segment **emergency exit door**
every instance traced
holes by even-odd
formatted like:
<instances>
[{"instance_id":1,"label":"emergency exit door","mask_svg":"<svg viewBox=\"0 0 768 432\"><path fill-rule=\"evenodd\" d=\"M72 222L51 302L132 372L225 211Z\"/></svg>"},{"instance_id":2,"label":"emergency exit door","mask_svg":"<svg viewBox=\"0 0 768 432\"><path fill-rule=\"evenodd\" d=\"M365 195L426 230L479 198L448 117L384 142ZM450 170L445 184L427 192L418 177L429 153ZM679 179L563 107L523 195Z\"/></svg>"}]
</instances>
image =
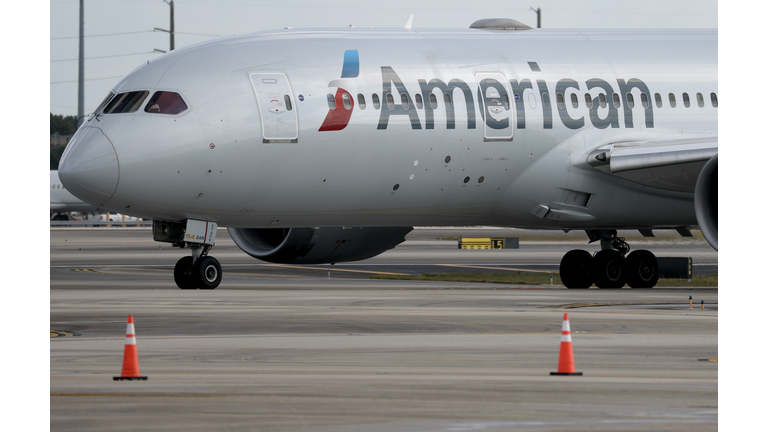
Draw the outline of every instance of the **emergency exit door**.
<instances>
[{"instance_id":1,"label":"emergency exit door","mask_svg":"<svg viewBox=\"0 0 768 432\"><path fill-rule=\"evenodd\" d=\"M286 74L279 73L251 73L250 77L260 114L262 129L263 143L273 143L298 142L298 120L294 97Z\"/></svg>"}]
</instances>

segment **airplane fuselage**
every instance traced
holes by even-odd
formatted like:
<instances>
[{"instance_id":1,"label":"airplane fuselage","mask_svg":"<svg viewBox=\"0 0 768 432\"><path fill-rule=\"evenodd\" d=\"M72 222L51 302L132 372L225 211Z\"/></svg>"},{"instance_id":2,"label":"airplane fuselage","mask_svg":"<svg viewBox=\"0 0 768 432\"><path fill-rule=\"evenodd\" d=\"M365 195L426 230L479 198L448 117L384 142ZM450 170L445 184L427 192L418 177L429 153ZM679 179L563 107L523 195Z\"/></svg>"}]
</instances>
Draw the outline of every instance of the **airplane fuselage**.
<instances>
[{"instance_id":1,"label":"airplane fuselage","mask_svg":"<svg viewBox=\"0 0 768 432\"><path fill-rule=\"evenodd\" d=\"M143 110L94 116L77 132L103 133L115 153L109 184L92 197L104 208L148 218L167 220L199 219L233 227L405 226L426 225L490 225L547 228L632 227L668 227L696 225L692 193L657 189L609 176L587 165L586 156L603 144L626 141L683 138L717 133L717 31L489 31L472 29L423 31L350 29L346 30L285 30L230 37L177 50L138 67L115 87L114 93L163 90L180 94L188 108L179 114L157 114ZM544 217L538 209L556 210Z\"/></svg>"}]
</instances>

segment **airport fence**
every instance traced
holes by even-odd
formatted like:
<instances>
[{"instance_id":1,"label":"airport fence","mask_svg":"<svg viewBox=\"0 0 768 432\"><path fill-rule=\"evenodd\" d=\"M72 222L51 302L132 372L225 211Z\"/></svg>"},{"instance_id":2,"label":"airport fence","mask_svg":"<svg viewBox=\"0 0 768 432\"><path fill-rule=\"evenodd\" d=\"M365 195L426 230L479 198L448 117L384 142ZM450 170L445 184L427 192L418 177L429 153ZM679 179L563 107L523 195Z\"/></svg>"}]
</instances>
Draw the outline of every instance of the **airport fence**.
<instances>
[{"instance_id":1,"label":"airport fence","mask_svg":"<svg viewBox=\"0 0 768 432\"><path fill-rule=\"evenodd\" d=\"M148 227L152 228L152 220L144 220L140 221L50 221L50 227Z\"/></svg>"}]
</instances>

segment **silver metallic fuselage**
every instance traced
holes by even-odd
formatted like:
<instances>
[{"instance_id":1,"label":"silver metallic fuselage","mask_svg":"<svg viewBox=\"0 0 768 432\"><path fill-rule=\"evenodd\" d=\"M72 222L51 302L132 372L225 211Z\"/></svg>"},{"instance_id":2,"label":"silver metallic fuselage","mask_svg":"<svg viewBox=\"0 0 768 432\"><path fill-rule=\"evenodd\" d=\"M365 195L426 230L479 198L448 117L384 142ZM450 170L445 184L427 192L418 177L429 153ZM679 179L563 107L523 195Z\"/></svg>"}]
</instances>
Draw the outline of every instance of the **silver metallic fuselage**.
<instances>
[{"instance_id":1,"label":"silver metallic fuselage","mask_svg":"<svg viewBox=\"0 0 768 432\"><path fill-rule=\"evenodd\" d=\"M230 227L354 227L446 225L488 225L563 229L696 226L692 193L649 187L602 172L585 163L591 151L609 143L717 135L717 110L710 102L710 93L717 93L717 31L567 31L557 30L493 31L471 29L422 31L345 29L341 30L284 30L229 37L179 49L138 67L115 86L114 92L167 90L181 94L189 109L177 115L150 114L141 109L134 113L94 115L79 129L63 157L59 172L66 187L81 199L112 211L159 220L206 220ZM268 140L262 119L272 114L257 102L258 88L253 78L273 73L287 76L297 123L297 139ZM476 124L470 128L469 102L460 89L452 92L455 127L448 130L449 116L439 89L430 130L425 107L388 116L382 129L382 110L387 109L384 88L391 88L398 109L402 109L400 94L413 105L423 82L460 80L471 89ZM529 83L507 109L511 139L488 139L478 81L487 73L505 77L504 85L513 100L516 93L509 82ZM335 95L339 87L351 94L354 105L347 125L340 130L320 130L329 112L328 94ZM605 81L621 98L620 107L612 110L612 94L606 91L607 107L592 110L585 103L586 92L596 99L602 88L588 85ZM647 85L652 124L641 102L641 88L631 88L635 106L629 110L621 84L636 79ZM359 52L359 73L353 77L341 77L346 50ZM543 218L535 212L541 206L559 211L559 217ZM543 104L543 87L550 97L549 113ZM370 97L376 92L382 105L376 110ZM385 73L393 70L405 92ZM367 97L365 110L357 103L357 94ZM681 94L691 95L690 107L684 107ZM676 95L677 107L670 107L668 93ZM564 94L564 104L558 107L557 89ZM704 107L697 105L696 93L704 95ZM664 100L659 108L653 98L657 92Z\"/></svg>"}]
</instances>

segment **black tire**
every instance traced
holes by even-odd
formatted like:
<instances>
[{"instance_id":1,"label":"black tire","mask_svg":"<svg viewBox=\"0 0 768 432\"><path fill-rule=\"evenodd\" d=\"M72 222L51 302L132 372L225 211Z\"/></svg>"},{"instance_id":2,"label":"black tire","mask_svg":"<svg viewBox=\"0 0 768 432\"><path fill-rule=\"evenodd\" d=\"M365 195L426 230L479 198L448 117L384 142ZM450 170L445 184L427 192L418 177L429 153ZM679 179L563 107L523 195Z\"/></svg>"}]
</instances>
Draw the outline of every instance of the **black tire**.
<instances>
[{"instance_id":1,"label":"black tire","mask_svg":"<svg viewBox=\"0 0 768 432\"><path fill-rule=\"evenodd\" d=\"M653 288L659 280L659 269L658 262L654 254L647 250L637 250L630 253L627 257L624 263L624 271L626 275L626 280L628 285L633 288Z\"/></svg>"},{"instance_id":2,"label":"black tire","mask_svg":"<svg viewBox=\"0 0 768 432\"><path fill-rule=\"evenodd\" d=\"M192 256L184 256L176 264L174 270L174 279L177 285L181 289L196 289L192 274L191 275L192 265Z\"/></svg>"},{"instance_id":3,"label":"black tire","mask_svg":"<svg viewBox=\"0 0 768 432\"><path fill-rule=\"evenodd\" d=\"M214 289L218 287L222 278L222 271L221 266L217 259L210 256L199 259L194 265L193 272L196 286L201 289Z\"/></svg>"},{"instance_id":4,"label":"black tire","mask_svg":"<svg viewBox=\"0 0 768 432\"><path fill-rule=\"evenodd\" d=\"M560 276L561 280L566 287L570 289L586 289L590 287L593 281L590 272L593 258L591 254L584 250L572 250L565 254L560 263Z\"/></svg>"},{"instance_id":5,"label":"black tire","mask_svg":"<svg viewBox=\"0 0 768 432\"><path fill-rule=\"evenodd\" d=\"M592 262L591 273L595 285L603 289L616 289L621 288L625 284L626 276L623 270L624 266L624 259L620 252L613 250L600 250L594 257Z\"/></svg>"}]
</instances>

